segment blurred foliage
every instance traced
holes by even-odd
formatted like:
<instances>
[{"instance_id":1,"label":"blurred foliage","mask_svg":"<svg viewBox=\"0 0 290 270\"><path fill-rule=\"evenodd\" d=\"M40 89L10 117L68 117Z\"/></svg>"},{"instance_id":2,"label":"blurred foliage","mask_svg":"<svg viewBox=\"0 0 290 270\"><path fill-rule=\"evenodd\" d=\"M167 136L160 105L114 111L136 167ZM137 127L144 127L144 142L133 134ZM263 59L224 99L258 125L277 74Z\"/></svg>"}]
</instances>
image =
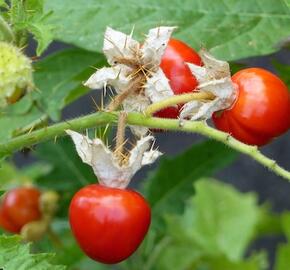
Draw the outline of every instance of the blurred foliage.
<instances>
[{"instance_id":1,"label":"blurred foliage","mask_svg":"<svg viewBox=\"0 0 290 270\"><path fill-rule=\"evenodd\" d=\"M201 177L210 175L215 171L224 167L232 162L236 156L235 152L222 144L214 141L207 141L193 146L179 156L170 159L165 156L161 158L159 167L156 171L151 173L145 181L145 194L153 210L157 217L162 215L164 212L169 213L182 211L185 201L194 191L192 185L193 182ZM160 219L155 218L153 221L156 226L160 223Z\"/></svg>"}]
</instances>

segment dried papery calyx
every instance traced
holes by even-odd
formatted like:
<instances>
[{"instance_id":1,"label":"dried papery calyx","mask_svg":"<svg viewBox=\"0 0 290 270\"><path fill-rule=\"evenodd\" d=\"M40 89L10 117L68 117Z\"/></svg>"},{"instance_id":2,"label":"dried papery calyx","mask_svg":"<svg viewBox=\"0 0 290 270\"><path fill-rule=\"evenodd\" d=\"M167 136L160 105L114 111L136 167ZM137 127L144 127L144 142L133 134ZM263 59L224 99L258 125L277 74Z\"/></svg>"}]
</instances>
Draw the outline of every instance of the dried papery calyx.
<instances>
[{"instance_id":1,"label":"dried papery calyx","mask_svg":"<svg viewBox=\"0 0 290 270\"><path fill-rule=\"evenodd\" d=\"M34 88L33 79L32 75L33 71L31 60L22 53L20 49L11 44L3 42L0 42L0 108L3 108L9 104L12 104L16 102L23 96Z\"/></svg>"},{"instance_id":2,"label":"dried papery calyx","mask_svg":"<svg viewBox=\"0 0 290 270\"><path fill-rule=\"evenodd\" d=\"M105 186L117 188L126 188L134 174L143 166L153 163L161 154L159 151L152 149L151 144L154 138L151 136L147 136L137 141L135 146L128 154L126 160L121 163L119 157L114 154L114 152L104 145L103 141L97 138L92 140L86 136L71 130L67 130L66 133L70 135L76 147L78 154L83 162L91 166L100 183Z\"/></svg>"},{"instance_id":3,"label":"dried papery calyx","mask_svg":"<svg viewBox=\"0 0 290 270\"><path fill-rule=\"evenodd\" d=\"M127 35L108 27L106 30L105 35L103 50L111 67L102 68L96 71L84 84L93 89L100 89L109 85L113 87L118 94L108 108L110 110L116 110L121 104L126 112L143 112L151 103L158 102L171 96L174 94L169 85L168 80L159 66L161 61L162 56L173 31L175 27L159 27L150 30L142 45L137 41L132 38L132 35ZM141 137L146 134L148 128L136 127L132 127L134 134Z\"/></svg>"},{"instance_id":4,"label":"dried papery calyx","mask_svg":"<svg viewBox=\"0 0 290 270\"><path fill-rule=\"evenodd\" d=\"M222 61L215 58L208 52L204 50L201 50L200 55L202 59L204 66L199 66L189 63L187 63L192 73L196 78L198 82L198 86L196 90L202 92L207 92L212 94L216 97L212 100L205 100L207 101L197 100L191 101L185 104L182 109L180 116L181 119L202 120L206 120L210 118L214 112L222 110L228 108L232 106L237 96L237 91L231 79L231 76L229 64L225 61Z\"/></svg>"}]
</instances>

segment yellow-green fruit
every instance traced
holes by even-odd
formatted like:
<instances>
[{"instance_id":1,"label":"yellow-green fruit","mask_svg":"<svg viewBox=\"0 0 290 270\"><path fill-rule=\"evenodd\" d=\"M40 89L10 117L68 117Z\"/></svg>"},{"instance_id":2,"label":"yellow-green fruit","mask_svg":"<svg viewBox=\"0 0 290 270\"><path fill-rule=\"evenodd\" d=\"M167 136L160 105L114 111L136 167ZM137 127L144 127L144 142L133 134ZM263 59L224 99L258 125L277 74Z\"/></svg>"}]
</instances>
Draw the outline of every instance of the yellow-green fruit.
<instances>
[{"instance_id":1,"label":"yellow-green fruit","mask_svg":"<svg viewBox=\"0 0 290 270\"><path fill-rule=\"evenodd\" d=\"M0 42L0 108L4 108L7 104L11 104L17 102L20 98L33 89L33 75L32 77L33 70L31 60L21 52L21 50L11 44L3 42Z\"/></svg>"}]
</instances>

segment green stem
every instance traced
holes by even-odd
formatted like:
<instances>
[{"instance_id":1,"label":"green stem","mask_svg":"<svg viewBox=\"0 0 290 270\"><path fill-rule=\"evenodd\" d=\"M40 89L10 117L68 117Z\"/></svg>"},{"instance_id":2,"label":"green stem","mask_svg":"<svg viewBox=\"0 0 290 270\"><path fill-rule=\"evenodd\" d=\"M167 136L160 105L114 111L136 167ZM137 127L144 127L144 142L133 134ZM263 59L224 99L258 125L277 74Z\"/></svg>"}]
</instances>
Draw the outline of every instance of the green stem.
<instances>
[{"instance_id":1,"label":"green stem","mask_svg":"<svg viewBox=\"0 0 290 270\"><path fill-rule=\"evenodd\" d=\"M9 155L14 152L23 148L32 146L33 145L47 140L54 139L59 136L65 135L65 129L72 129L77 131L82 130L93 127L105 125L109 123L117 121L118 114L114 113L107 113L103 112L101 113L97 113L78 118L68 121L63 122L53 125L49 127L45 127L40 129L14 138L10 140L5 143L0 144L0 157L3 157Z\"/></svg>"},{"instance_id":2,"label":"green stem","mask_svg":"<svg viewBox=\"0 0 290 270\"><path fill-rule=\"evenodd\" d=\"M249 156L264 166L278 175L285 178L290 181L290 172L281 167L273 160L263 155L256 146L247 145L233 138L227 133L220 131L208 126L205 122L197 121L187 121L181 122L177 120L159 118L151 117L147 117L143 114L139 113L128 113L127 120L127 124L152 128L197 133L221 142L235 150ZM72 129L77 131L104 125L111 123L117 123L119 112L98 112L93 114L85 116L69 121L57 124L28 133L12 139L4 143L0 144L0 156L5 156L24 147L29 147L40 142L65 135L65 129Z\"/></svg>"},{"instance_id":3,"label":"green stem","mask_svg":"<svg viewBox=\"0 0 290 270\"><path fill-rule=\"evenodd\" d=\"M9 42L13 42L15 38L13 32L7 22L0 16L0 40L3 41Z\"/></svg>"},{"instance_id":4,"label":"green stem","mask_svg":"<svg viewBox=\"0 0 290 270\"><path fill-rule=\"evenodd\" d=\"M144 113L148 117L153 115L156 112L168 107L179 104L183 104L191 101L198 100L208 101L213 100L215 96L212 94L208 92L193 92L195 93L190 93L178 95L173 96L156 103L154 103L147 107Z\"/></svg>"}]
</instances>

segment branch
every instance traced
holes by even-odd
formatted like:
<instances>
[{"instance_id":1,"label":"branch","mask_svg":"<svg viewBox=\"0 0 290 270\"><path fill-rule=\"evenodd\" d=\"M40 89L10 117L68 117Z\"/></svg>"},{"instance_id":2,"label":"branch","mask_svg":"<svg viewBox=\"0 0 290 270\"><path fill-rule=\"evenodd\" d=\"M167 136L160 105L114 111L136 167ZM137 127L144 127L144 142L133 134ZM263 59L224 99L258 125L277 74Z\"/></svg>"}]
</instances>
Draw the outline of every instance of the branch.
<instances>
[{"instance_id":1,"label":"branch","mask_svg":"<svg viewBox=\"0 0 290 270\"><path fill-rule=\"evenodd\" d=\"M94 127L105 125L110 123L117 122L118 117L118 113L110 113L100 112L97 113L78 118L68 121L63 122L39 129L35 131L29 132L23 135L19 136L0 144L0 159L4 157L9 155L14 152L22 149L23 148L32 146L41 142L57 138L55 137L67 135L65 133L65 129L72 129L78 131L83 130Z\"/></svg>"},{"instance_id":2,"label":"branch","mask_svg":"<svg viewBox=\"0 0 290 270\"><path fill-rule=\"evenodd\" d=\"M150 128L162 129L187 132L200 134L212 139L219 141L241 153L247 155L278 175L290 181L290 172L281 167L273 160L263 155L256 146L247 145L233 138L227 133L220 131L208 126L205 122L197 121L184 121L181 126L180 121L176 120L151 117L147 117L140 113L129 113L127 119L127 124L131 125L144 126ZM49 127L40 129L32 132L12 139L4 143L0 144L0 157L3 157L12 153L25 147L29 147L33 145L56 137L65 135L65 129L72 129L78 131L111 123L117 123L119 113L117 112L112 113L106 112L98 112L93 114L85 116L69 121L53 125Z\"/></svg>"}]
</instances>

